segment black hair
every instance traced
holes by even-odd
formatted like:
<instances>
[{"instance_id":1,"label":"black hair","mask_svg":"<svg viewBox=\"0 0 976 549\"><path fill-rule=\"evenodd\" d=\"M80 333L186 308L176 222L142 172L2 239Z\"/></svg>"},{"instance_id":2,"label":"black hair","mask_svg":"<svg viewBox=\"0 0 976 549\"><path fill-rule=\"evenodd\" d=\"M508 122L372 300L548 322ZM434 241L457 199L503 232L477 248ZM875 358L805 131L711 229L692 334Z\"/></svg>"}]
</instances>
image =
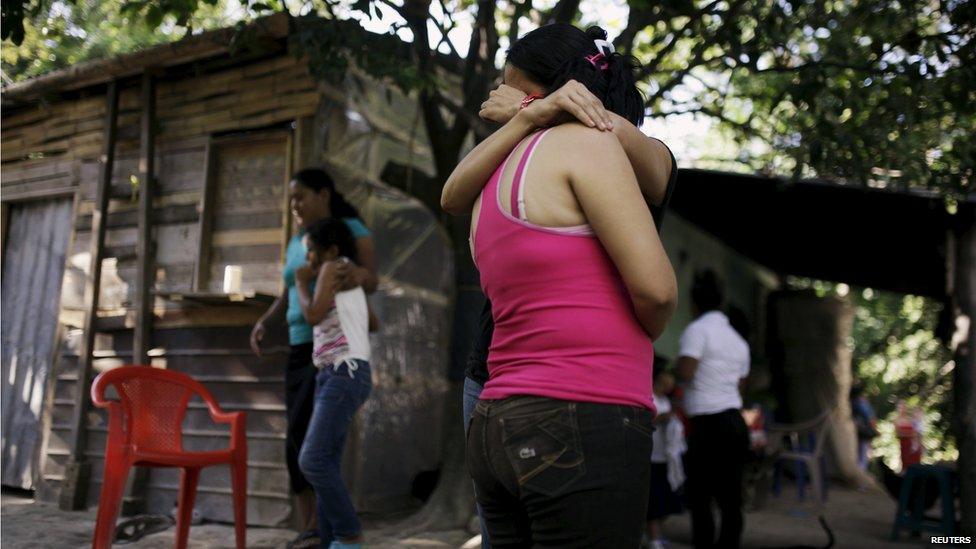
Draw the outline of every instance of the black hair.
<instances>
[{"instance_id":1,"label":"black hair","mask_svg":"<svg viewBox=\"0 0 976 549\"><path fill-rule=\"evenodd\" d=\"M333 180L325 171L319 168L307 168L297 172L293 175L292 179L307 188L317 193L325 189L329 190L330 194L329 207L332 216L338 218L360 218L359 212L350 204L345 199L342 194L337 191Z\"/></svg>"},{"instance_id":2,"label":"black hair","mask_svg":"<svg viewBox=\"0 0 976 549\"><path fill-rule=\"evenodd\" d=\"M358 263L357 251L355 240L351 231L345 222L336 218L325 218L315 223L306 232L314 245L323 251L334 245L338 247L339 255L349 258L353 263Z\"/></svg>"},{"instance_id":3,"label":"black hair","mask_svg":"<svg viewBox=\"0 0 976 549\"><path fill-rule=\"evenodd\" d=\"M555 91L571 79L576 80L584 85L603 102L605 108L623 117L639 127L644 117L644 106L643 97L636 84L636 74L641 64L635 57L612 52L595 44L595 40L606 40L607 32L598 26L591 26L585 31L567 23L552 23L538 28L524 35L509 48L507 61L517 68L526 72L533 81L547 88L547 94ZM592 62L586 58L601 53L604 57Z\"/></svg>"},{"instance_id":4,"label":"black hair","mask_svg":"<svg viewBox=\"0 0 976 549\"><path fill-rule=\"evenodd\" d=\"M720 309L723 301L723 295L720 283L716 274L711 269L706 269L695 274L691 290L691 298L693 303L698 309L701 314L710 311Z\"/></svg>"}]
</instances>

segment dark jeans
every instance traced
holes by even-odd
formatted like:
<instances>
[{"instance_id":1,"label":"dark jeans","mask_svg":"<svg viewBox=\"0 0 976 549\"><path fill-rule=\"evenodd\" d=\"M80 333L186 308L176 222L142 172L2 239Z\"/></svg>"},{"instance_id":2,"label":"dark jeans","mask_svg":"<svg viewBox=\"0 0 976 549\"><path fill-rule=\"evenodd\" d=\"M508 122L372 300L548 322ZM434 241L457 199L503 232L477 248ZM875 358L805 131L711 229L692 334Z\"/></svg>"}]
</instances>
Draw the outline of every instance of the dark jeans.
<instances>
[{"instance_id":1,"label":"dark jeans","mask_svg":"<svg viewBox=\"0 0 976 549\"><path fill-rule=\"evenodd\" d=\"M467 441L467 463L475 485L493 549L539 547L636 549L639 545L645 524L650 476L650 457L653 413L646 409L627 406L564 401L540 397L520 396L495 401L481 400L476 406Z\"/></svg>"},{"instance_id":2,"label":"dark jeans","mask_svg":"<svg viewBox=\"0 0 976 549\"><path fill-rule=\"evenodd\" d=\"M463 388L462 410L465 434L467 435L473 415L481 393L483 389L483 385L469 377L465 377ZM481 545L482 549L489 549L488 534L482 515L481 505L476 503L476 510L479 518L482 541Z\"/></svg>"},{"instance_id":3,"label":"dark jeans","mask_svg":"<svg viewBox=\"0 0 976 549\"><path fill-rule=\"evenodd\" d=\"M323 548L327 548L334 539L354 537L360 534L362 530L353 505L340 473L340 465L349 426L355 413L368 397L371 390L371 373L368 361L350 360L331 367L322 368L317 375L314 408L306 437L299 456L299 463L304 474L315 489L320 537Z\"/></svg>"},{"instance_id":4,"label":"dark jeans","mask_svg":"<svg viewBox=\"0 0 976 549\"><path fill-rule=\"evenodd\" d=\"M747 427L738 409L730 409L719 413L691 417L687 457L687 477L686 492L692 518L693 540L696 549L716 547L725 548L739 548L743 525L742 504L742 488L743 470L749 446L749 437ZM721 515L721 527L719 537L716 543L714 519L711 506L713 499L718 505Z\"/></svg>"},{"instance_id":5,"label":"dark jeans","mask_svg":"<svg viewBox=\"0 0 976 549\"><path fill-rule=\"evenodd\" d=\"M298 462L298 458L307 430L313 407L316 375L318 371L312 364L312 350L313 344L311 342L291 346L285 374L285 396L287 425L285 454L291 489L295 493L300 493L311 486L303 474Z\"/></svg>"}]
</instances>

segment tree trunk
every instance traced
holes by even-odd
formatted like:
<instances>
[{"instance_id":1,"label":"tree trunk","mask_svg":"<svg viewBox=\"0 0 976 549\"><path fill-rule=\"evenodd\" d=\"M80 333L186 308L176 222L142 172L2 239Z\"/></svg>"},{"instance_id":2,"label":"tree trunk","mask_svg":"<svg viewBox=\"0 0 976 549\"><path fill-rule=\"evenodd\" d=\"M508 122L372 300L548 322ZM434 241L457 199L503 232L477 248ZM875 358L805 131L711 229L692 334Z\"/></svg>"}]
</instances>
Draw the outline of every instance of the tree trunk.
<instances>
[{"instance_id":1,"label":"tree trunk","mask_svg":"<svg viewBox=\"0 0 976 549\"><path fill-rule=\"evenodd\" d=\"M961 485L961 535L976 536L976 347L976 277L976 228L971 218L963 230L958 232L956 237L954 275L954 298L956 309L956 331L952 343L955 364L953 386L955 410L955 432L959 452L958 475Z\"/></svg>"},{"instance_id":2,"label":"tree trunk","mask_svg":"<svg viewBox=\"0 0 976 549\"><path fill-rule=\"evenodd\" d=\"M475 512L475 502L471 480L465 466L465 441L460 411L463 381L452 381L444 405L443 417L446 423L442 431L444 437L442 449L443 460L440 478L434 491L421 510L407 518L397 529L402 537L426 532L460 529L467 526Z\"/></svg>"},{"instance_id":3,"label":"tree trunk","mask_svg":"<svg viewBox=\"0 0 976 549\"><path fill-rule=\"evenodd\" d=\"M868 478L858 467L856 430L853 423L849 397L852 380L852 350L848 343L853 327L853 310L849 302L840 298L821 298L809 292L781 292L771 296L770 326L773 331L771 341L774 350L770 357L776 362L777 392L786 413L785 421L798 422L814 418L825 410L832 409L830 431L828 437L828 463L834 474L846 482L855 485L867 484Z\"/></svg>"},{"instance_id":4,"label":"tree trunk","mask_svg":"<svg viewBox=\"0 0 976 549\"><path fill-rule=\"evenodd\" d=\"M444 404L442 438L442 461L440 478L434 491L422 509L417 513L404 521L401 528L404 534L465 528L476 511L471 480L465 465L465 439L461 413L464 367L473 342L477 335L478 321L484 298L478 282L478 273L471 260L466 237L469 225L469 217L450 218L447 224L455 244L457 292L450 358L451 362L447 375L450 385Z\"/></svg>"}]
</instances>

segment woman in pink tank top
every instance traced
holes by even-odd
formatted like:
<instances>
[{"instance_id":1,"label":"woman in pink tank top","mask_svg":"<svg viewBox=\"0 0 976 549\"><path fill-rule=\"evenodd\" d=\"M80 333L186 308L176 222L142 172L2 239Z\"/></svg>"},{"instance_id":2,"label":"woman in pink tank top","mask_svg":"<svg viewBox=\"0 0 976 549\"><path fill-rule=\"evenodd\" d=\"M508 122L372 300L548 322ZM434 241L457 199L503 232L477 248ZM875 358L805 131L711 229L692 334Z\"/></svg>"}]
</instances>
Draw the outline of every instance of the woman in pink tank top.
<instances>
[{"instance_id":1,"label":"woman in pink tank top","mask_svg":"<svg viewBox=\"0 0 976 549\"><path fill-rule=\"evenodd\" d=\"M468 462L492 547L638 547L646 514L653 410L651 396L652 340L660 334L673 312L676 289L674 275L657 234L629 158L614 133L598 131L607 127L603 106L637 126L644 108L634 81L635 60L614 53L602 29L583 30L555 23L529 33L510 48L505 83L531 96L550 93L575 79L603 104L583 104L591 125L567 124L532 132L532 108L537 116L543 105L523 109L460 163L457 170L470 174L493 162L497 165L473 210L472 249L484 290L491 301L495 328L488 356L489 378L475 411L468 437ZM504 144L528 129L529 137L509 152Z\"/></svg>"}]
</instances>

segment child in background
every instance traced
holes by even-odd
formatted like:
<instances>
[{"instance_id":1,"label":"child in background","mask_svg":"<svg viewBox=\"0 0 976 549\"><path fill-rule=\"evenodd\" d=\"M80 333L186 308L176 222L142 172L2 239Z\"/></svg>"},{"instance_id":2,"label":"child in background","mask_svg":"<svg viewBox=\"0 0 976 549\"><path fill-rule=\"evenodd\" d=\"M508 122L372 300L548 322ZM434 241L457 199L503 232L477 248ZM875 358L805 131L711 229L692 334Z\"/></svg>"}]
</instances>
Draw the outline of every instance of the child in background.
<instances>
[{"instance_id":1,"label":"child in background","mask_svg":"<svg viewBox=\"0 0 976 549\"><path fill-rule=\"evenodd\" d=\"M686 450L683 425L674 413L668 396L675 387L675 379L669 371L661 367L656 367L654 371L653 389L654 393L653 397L657 412L654 423L650 490L647 528L643 546L650 549L663 549L668 544L662 533L662 523L667 516L682 513L683 507L678 492L684 481L682 455Z\"/></svg>"},{"instance_id":2,"label":"child in background","mask_svg":"<svg viewBox=\"0 0 976 549\"><path fill-rule=\"evenodd\" d=\"M312 416L299 456L299 464L304 474L313 486L316 495L321 547L329 549L360 548L363 542L362 528L340 473L340 463L349 426L355 413L367 398L371 390L369 327L369 312L364 290L340 273L339 265L344 262L356 262L356 248L352 233L342 220L327 218L310 227L306 234L307 264L297 269L295 274L301 307L307 322L313 326L313 363L318 368Z\"/></svg>"}]
</instances>

